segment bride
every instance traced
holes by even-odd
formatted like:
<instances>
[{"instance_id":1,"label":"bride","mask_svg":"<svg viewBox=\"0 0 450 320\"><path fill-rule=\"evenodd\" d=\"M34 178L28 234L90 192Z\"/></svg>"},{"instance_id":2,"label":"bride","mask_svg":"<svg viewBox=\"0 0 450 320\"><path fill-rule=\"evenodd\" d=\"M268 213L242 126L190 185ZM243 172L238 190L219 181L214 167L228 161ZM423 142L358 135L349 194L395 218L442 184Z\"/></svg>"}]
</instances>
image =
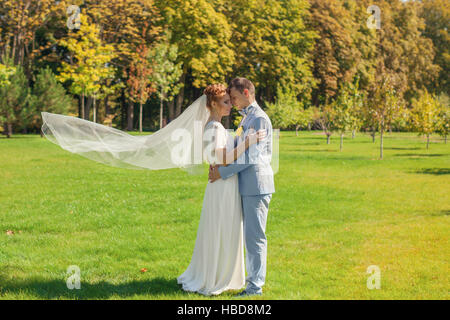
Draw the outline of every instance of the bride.
<instances>
[{"instance_id":1,"label":"bride","mask_svg":"<svg viewBox=\"0 0 450 320\"><path fill-rule=\"evenodd\" d=\"M46 112L41 112L43 122L42 131L47 139L68 151L98 162L115 167L140 170L146 169L153 170L176 168L189 170L201 164L203 157L211 164L228 165L244 153L247 148L265 137L265 130L249 134L244 141L235 148L233 138L220 123L222 117L230 114L231 106L230 98L224 85L214 84L206 88L203 95L196 100L178 117L163 128L151 135L139 136L132 135L120 130L76 117ZM243 250L243 233L242 208L238 185L238 177L235 175L225 180L221 179L213 183L208 183L206 187L196 241L190 264L186 271L176 279L184 290L209 295L215 295L227 290L243 288L245 281ZM200 158L198 154L198 145L200 145Z\"/></svg>"},{"instance_id":2,"label":"bride","mask_svg":"<svg viewBox=\"0 0 450 320\"><path fill-rule=\"evenodd\" d=\"M238 188L238 175L233 175L230 179L221 179L213 183L208 183L206 187L196 241L191 261L185 272L177 278L177 282L182 285L183 290L208 295L216 295L228 290L238 290L245 285L244 253L243 248L243 227L241 199ZM214 84L207 87L204 92L207 98L206 106L210 112L210 116L204 129L203 138L203 150L204 156L211 165L218 164L227 165L233 162L251 145L264 138L265 131L250 134L242 144L234 148L233 138L221 124L221 117L230 115L231 107L231 101L224 85Z\"/></svg>"}]
</instances>

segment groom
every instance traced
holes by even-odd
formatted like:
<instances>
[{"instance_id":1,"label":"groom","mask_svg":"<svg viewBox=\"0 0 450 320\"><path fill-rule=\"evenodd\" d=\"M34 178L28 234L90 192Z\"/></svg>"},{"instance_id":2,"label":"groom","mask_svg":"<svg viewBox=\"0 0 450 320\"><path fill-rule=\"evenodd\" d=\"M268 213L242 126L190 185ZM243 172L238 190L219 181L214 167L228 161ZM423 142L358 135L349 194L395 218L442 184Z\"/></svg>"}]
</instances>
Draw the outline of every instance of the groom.
<instances>
[{"instance_id":1,"label":"groom","mask_svg":"<svg viewBox=\"0 0 450 320\"><path fill-rule=\"evenodd\" d=\"M239 189L242 198L244 234L246 251L247 287L239 296L256 295L261 295L266 276L267 242L265 231L269 205L272 195L275 191L274 186L273 172L270 164L272 153L272 125L270 119L255 100L255 88L252 82L245 78L235 78L230 83L228 89L232 104L236 107L243 118L236 132L235 147L251 132L265 129L267 136L257 144L253 145L239 158L232 164L225 166L216 166L210 167L209 180L213 182L220 178L226 179L238 173Z\"/></svg>"}]
</instances>

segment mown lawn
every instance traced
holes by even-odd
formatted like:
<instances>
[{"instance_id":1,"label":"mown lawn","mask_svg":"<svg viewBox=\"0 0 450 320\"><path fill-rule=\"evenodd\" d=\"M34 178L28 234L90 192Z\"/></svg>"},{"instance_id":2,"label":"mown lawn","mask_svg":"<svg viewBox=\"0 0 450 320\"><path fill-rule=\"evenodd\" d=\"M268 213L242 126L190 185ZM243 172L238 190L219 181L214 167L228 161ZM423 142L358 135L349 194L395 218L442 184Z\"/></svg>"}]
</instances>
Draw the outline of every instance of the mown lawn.
<instances>
[{"instance_id":1,"label":"mown lawn","mask_svg":"<svg viewBox=\"0 0 450 320\"><path fill-rule=\"evenodd\" d=\"M333 135L330 146L320 132L301 132L297 138L293 132L281 132L279 172L275 175L276 191L272 199L267 223L268 255L267 277L263 296L253 299L449 299L449 283L450 144L444 144L440 137L433 135L428 151L424 139L413 133L392 133L385 137L384 160L379 160L379 136L373 144L370 136L360 133L353 140L349 134L344 140L344 150L339 152L339 138ZM200 295L184 293L175 280L186 268L192 255L207 176L189 174L178 169L157 171L120 169L106 166L66 151L37 135L14 135L12 139L0 138L0 299L211 299ZM66 285L67 267L77 265L81 271L81 290L69 290ZM381 289L367 289L367 267L377 265L381 271ZM231 299L234 292L227 292L214 299Z\"/></svg>"}]
</instances>

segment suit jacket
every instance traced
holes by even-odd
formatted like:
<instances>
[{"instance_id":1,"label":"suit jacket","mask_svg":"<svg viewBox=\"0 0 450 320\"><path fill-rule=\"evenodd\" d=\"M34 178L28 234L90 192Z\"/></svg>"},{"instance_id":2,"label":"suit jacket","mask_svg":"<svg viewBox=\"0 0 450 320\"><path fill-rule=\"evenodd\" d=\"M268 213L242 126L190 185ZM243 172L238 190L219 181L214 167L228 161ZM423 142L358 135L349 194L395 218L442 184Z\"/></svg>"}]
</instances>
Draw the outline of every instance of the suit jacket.
<instances>
[{"instance_id":1,"label":"suit jacket","mask_svg":"<svg viewBox=\"0 0 450 320\"><path fill-rule=\"evenodd\" d=\"M268 116L255 101L255 102L239 112L244 116L239 126L242 127L243 133L235 138L234 143L235 147L244 140L246 136L254 130L266 129L267 136L258 143L251 146L234 162L226 166L219 166L219 171L222 179L226 179L238 173L239 187L239 191L242 196L252 196L266 194L270 194L275 192L274 184L273 171L270 164L272 156L272 125Z\"/></svg>"}]
</instances>

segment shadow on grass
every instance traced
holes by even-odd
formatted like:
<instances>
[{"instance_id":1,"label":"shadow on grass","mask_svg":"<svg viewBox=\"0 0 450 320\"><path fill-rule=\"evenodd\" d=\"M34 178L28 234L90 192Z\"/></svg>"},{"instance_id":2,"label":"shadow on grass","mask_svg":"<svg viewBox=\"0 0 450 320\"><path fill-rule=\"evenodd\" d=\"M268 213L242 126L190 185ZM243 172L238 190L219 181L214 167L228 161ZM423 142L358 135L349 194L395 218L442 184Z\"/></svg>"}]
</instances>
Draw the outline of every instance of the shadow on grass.
<instances>
[{"instance_id":1,"label":"shadow on grass","mask_svg":"<svg viewBox=\"0 0 450 320\"><path fill-rule=\"evenodd\" d=\"M412 172L415 173L426 174L441 175L446 175L450 174L450 168L426 168Z\"/></svg>"},{"instance_id":2,"label":"shadow on grass","mask_svg":"<svg viewBox=\"0 0 450 320\"><path fill-rule=\"evenodd\" d=\"M113 296L121 298L125 298L137 295L148 295L152 296L161 295L186 294L177 283L176 279L155 278L150 280L134 281L123 283L115 284L103 281L96 283L86 283L81 280L81 289L68 290L65 280L53 280L41 279L5 281L0 278L0 295L15 294L28 295L42 299L59 299L63 298L70 299L107 299Z\"/></svg>"},{"instance_id":3,"label":"shadow on grass","mask_svg":"<svg viewBox=\"0 0 450 320\"><path fill-rule=\"evenodd\" d=\"M406 153L404 154L396 154L393 156L404 157L436 157L443 156L446 154L418 154L410 153Z\"/></svg>"},{"instance_id":4,"label":"shadow on grass","mask_svg":"<svg viewBox=\"0 0 450 320\"><path fill-rule=\"evenodd\" d=\"M316 150L312 149L299 149L298 151L302 152L306 151L307 152L336 152L339 150L326 150L320 149Z\"/></svg>"},{"instance_id":5,"label":"shadow on grass","mask_svg":"<svg viewBox=\"0 0 450 320\"><path fill-rule=\"evenodd\" d=\"M450 210L442 210L437 213L431 214L434 216L446 216L450 215Z\"/></svg>"},{"instance_id":6,"label":"shadow on grass","mask_svg":"<svg viewBox=\"0 0 450 320\"><path fill-rule=\"evenodd\" d=\"M421 148L417 147L385 147L382 149L387 150L421 150Z\"/></svg>"}]
</instances>

